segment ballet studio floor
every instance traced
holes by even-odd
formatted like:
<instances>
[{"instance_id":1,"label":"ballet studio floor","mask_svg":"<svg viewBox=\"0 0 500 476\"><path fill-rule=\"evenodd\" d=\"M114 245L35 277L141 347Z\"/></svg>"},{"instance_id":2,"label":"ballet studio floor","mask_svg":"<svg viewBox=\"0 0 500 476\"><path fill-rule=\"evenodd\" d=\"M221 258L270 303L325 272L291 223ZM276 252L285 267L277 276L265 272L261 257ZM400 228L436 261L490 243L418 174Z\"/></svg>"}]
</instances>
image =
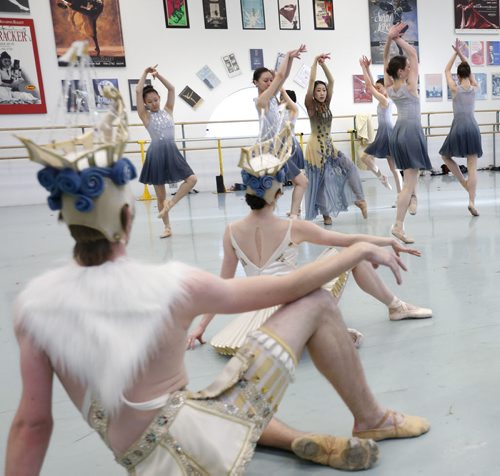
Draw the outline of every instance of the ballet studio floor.
<instances>
[{"instance_id":1,"label":"ballet studio floor","mask_svg":"<svg viewBox=\"0 0 500 476\"><path fill-rule=\"evenodd\" d=\"M382 476L445 475L491 476L500 473L499 447L500 343L500 176L498 172L480 171L478 175L477 207L482 216L473 219L468 212L466 194L451 176L421 177L418 188L418 214L407 218L407 232L416 239L415 247L422 251L422 258L404 256L408 269L399 288L386 268L379 272L400 298L434 309L432 320L390 322L384 306L359 290L351 278L340 304L346 323L364 333L365 340L359 352L370 384L376 396L386 407L428 417L432 425L431 431L420 439L380 442L380 460L369 474ZM70 257L72 243L64 226L57 223L57 216L42 205L12 207L0 207L2 230L0 252L2 301L0 327L0 463L3 468L8 429L15 411L21 388L18 366L18 352L11 326L11 305L15 296L29 278ZM161 226L153 202L137 202L137 216L128 254L132 257L150 262L164 262L174 258L218 274L222 256L222 235L226 224L247 214L242 194L192 194L172 212L173 237L160 241ZM114 463L111 454L68 401L59 384L55 382L54 407L55 426L42 475L107 476L125 473ZM308 356L304 355L298 369L296 381L289 389L277 415L288 424L309 431L348 435L352 428L352 417L328 383L318 374ZM391 208L395 194L381 187L375 179L367 178L364 183L369 209L368 221L354 208L335 219L333 229L343 232L387 235L396 211ZM307 474L337 474L334 470L298 460L293 454L259 448L246 474L284 476ZM198 389L209 383L226 361L207 345L186 354L191 389ZM320 253L319 247L302 244L300 262L308 262ZM218 316L206 334L209 338L229 320L231 316ZM285 216L291 191L288 187L276 213Z\"/></svg>"}]
</instances>

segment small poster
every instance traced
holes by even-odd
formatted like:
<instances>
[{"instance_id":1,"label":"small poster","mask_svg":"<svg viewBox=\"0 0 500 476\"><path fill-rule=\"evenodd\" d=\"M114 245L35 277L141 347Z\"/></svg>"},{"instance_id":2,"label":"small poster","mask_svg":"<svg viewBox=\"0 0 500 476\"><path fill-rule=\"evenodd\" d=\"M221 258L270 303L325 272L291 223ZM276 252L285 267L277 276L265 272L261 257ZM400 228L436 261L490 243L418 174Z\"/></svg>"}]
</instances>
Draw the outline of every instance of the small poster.
<instances>
[{"instance_id":1,"label":"small poster","mask_svg":"<svg viewBox=\"0 0 500 476\"><path fill-rule=\"evenodd\" d=\"M306 88L308 85L310 74L310 67L304 64L302 64L299 70L295 76L294 78L294 82L298 84L300 86L304 88Z\"/></svg>"},{"instance_id":2,"label":"small poster","mask_svg":"<svg viewBox=\"0 0 500 476\"><path fill-rule=\"evenodd\" d=\"M205 27L207 29L227 29L228 27L226 8L226 0L203 0L203 7Z\"/></svg>"},{"instance_id":3,"label":"small poster","mask_svg":"<svg viewBox=\"0 0 500 476\"><path fill-rule=\"evenodd\" d=\"M279 25L281 30L300 30L300 17L299 0L278 0Z\"/></svg>"},{"instance_id":4,"label":"small poster","mask_svg":"<svg viewBox=\"0 0 500 476\"><path fill-rule=\"evenodd\" d=\"M286 54L281 52L278 52L275 64L275 66L274 70L277 71L286 56Z\"/></svg>"},{"instance_id":5,"label":"small poster","mask_svg":"<svg viewBox=\"0 0 500 476\"><path fill-rule=\"evenodd\" d=\"M83 80L62 80L62 88L64 101L66 105L66 112L71 113L85 113L90 111L89 102L89 96L86 82Z\"/></svg>"},{"instance_id":6,"label":"small poster","mask_svg":"<svg viewBox=\"0 0 500 476\"><path fill-rule=\"evenodd\" d=\"M372 102L372 95L371 90L367 89L365 80L363 75L356 74L358 75L353 75L353 97L354 103L363 103Z\"/></svg>"},{"instance_id":7,"label":"small poster","mask_svg":"<svg viewBox=\"0 0 500 476\"><path fill-rule=\"evenodd\" d=\"M85 1L79 0L49 0L51 9L57 53L58 58L65 54L73 42L85 40L89 42L89 50L93 65L97 67L126 67L125 54L120 15L120 9L119 0L89 0ZM60 66L66 66L66 63L59 63Z\"/></svg>"},{"instance_id":8,"label":"small poster","mask_svg":"<svg viewBox=\"0 0 500 476\"><path fill-rule=\"evenodd\" d=\"M455 14L455 32L460 34L475 33L497 33L500 28L499 0L454 0Z\"/></svg>"},{"instance_id":9,"label":"small poster","mask_svg":"<svg viewBox=\"0 0 500 476\"><path fill-rule=\"evenodd\" d=\"M0 18L0 114L29 114L46 113L46 105L34 26L33 20L29 19Z\"/></svg>"},{"instance_id":10,"label":"small poster","mask_svg":"<svg viewBox=\"0 0 500 476\"><path fill-rule=\"evenodd\" d=\"M208 65L206 65L196 73L198 77L209 89L213 89L220 84L220 80Z\"/></svg>"},{"instance_id":11,"label":"small poster","mask_svg":"<svg viewBox=\"0 0 500 476\"><path fill-rule=\"evenodd\" d=\"M241 74L241 70L238 63L234 53L230 53L222 57L222 61L225 67L227 73L229 77L233 77L237 76Z\"/></svg>"},{"instance_id":12,"label":"small poster","mask_svg":"<svg viewBox=\"0 0 500 476\"><path fill-rule=\"evenodd\" d=\"M29 0L0 0L0 12L17 13L23 13L30 14Z\"/></svg>"},{"instance_id":13,"label":"small poster","mask_svg":"<svg viewBox=\"0 0 500 476\"><path fill-rule=\"evenodd\" d=\"M139 79L130 79L128 80L129 90L129 96L131 108L131 111L137 111L136 89L137 86L139 82ZM145 85L151 85L151 80L146 78Z\"/></svg>"},{"instance_id":14,"label":"small poster","mask_svg":"<svg viewBox=\"0 0 500 476\"><path fill-rule=\"evenodd\" d=\"M263 0L240 0L241 11L242 19L242 23L243 29L248 29L252 30L259 29L265 30L265 19L264 4Z\"/></svg>"},{"instance_id":15,"label":"small poster","mask_svg":"<svg viewBox=\"0 0 500 476\"><path fill-rule=\"evenodd\" d=\"M163 0L165 16L166 26L168 28L189 28L189 20L187 0Z\"/></svg>"},{"instance_id":16,"label":"small poster","mask_svg":"<svg viewBox=\"0 0 500 476\"><path fill-rule=\"evenodd\" d=\"M486 100L487 98L487 77L486 73L476 73L474 76L478 85L478 89L476 93L476 100Z\"/></svg>"},{"instance_id":17,"label":"small poster","mask_svg":"<svg viewBox=\"0 0 500 476\"><path fill-rule=\"evenodd\" d=\"M500 74L492 74L492 98L495 99L500 99Z\"/></svg>"},{"instance_id":18,"label":"small poster","mask_svg":"<svg viewBox=\"0 0 500 476\"><path fill-rule=\"evenodd\" d=\"M470 41L470 57L469 57L471 65L481 66L485 64L485 56L484 41Z\"/></svg>"},{"instance_id":19,"label":"small poster","mask_svg":"<svg viewBox=\"0 0 500 476\"><path fill-rule=\"evenodd\" d=\"M109 86L113 87L118 90L118 79L93 79L93 84L95 103L97 111L107 111L112 103L111 99L105 97L103 91L105 86Z\"/></svg>"},{"instance_id":20,"label":"small poster","mask_svg":"<svg viewBox=\"0 0 500 476\"><path fill-rule=\"evenodd\" d=\"M500 65L500 41L488 41L487 44L486 61L487 65Z\"/></svg>"},{"instance_id":21,"label":"small poster","mask_svg":"<svg viewBox=\"0 0 500 476\"><path fill-rule=\"evenodd\" d=\"M179 97L195 110L203 101L203 99L193 90L188 86L184 86L186 87L183 89L179 95Z\"/></svg>"},{"instance_id":22,"label":"small poster","mask_svg":"<svg viewBox=\"0 0 500 476\"><path fill-rule=\"evenodd\" d=\"M253 71L257 69L258 68L264 67L263 50L264 49L250 49L250 56L251 70Z\"/></svg>"},{"instance_id":23,"label":"small poster","mask_svg":"<svg viewBox=\"0 0 500 476\"><path fill-rule=\"evenodd\" d=\"M427 102L442 101L443 99L443 95L442 74L425 74L425 96Z\"/></svg>"},{"instance_id":24,"label":"small poster","mask_svg":"<svg viewBox=\"0 0 500 476\"><path fill-rule=\"evenodd\" d=\"M334 30L334 21L333 0L313 0L314 29L319 30Z\"/></svg>"}]
</instances>

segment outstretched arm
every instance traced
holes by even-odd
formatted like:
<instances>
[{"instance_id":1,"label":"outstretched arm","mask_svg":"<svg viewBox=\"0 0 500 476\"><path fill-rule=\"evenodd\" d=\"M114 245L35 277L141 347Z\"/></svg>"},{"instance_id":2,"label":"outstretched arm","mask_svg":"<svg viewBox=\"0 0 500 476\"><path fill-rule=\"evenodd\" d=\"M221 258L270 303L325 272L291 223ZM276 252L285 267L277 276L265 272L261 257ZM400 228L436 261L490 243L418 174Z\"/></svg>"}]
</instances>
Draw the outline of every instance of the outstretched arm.
<instances>
[{"instance_id":1,"label":"outstretched arm","mask_svg":"<svg viewBox=\"0 0 500 476\"><path fill-rule=\"evenodd\" d=\"M164 109L171 115L173 115L174 106L175 102L175 88L173 84L169 82L166 78L156 71L152 73L153 77L158 79L166 88L168 92L167 99Z\"/></svg>"},{"instance_id":2,"label":"outstretched arm","mask_svg":"<svg viewBox=\"0 0 500 476\"><path fill-rule=\"evenodd\" d=\"M371 72L369 68L371 62L365 55L360 59L360 63L364 77L365 83L372 94L377 100L384 108L388 107L389 103L388 99L376 89Z\"/></svg>"},{"instance_id":3,"label":"outstretched arm","mask_svg":"<svg viewBox=\"0 0 500 476\"><path fill-rule=\"evenodd\" d=\"M384 83L386 88L392 86L394 82L393 78L388 74L387 69L389 64L390 58L390 50L393 39L390 35L389 33L387 39L384 49Z\"/></svg>"},{"instance_id":4,"label":"outstretched arm","mask_svg":"<svg viewBox=\"0 0 500 476\"><path fill-rule=\"evenodd\" d=\"M156 72L156 66L146 67L143 72L139 81L136 87L136 95L137 111L140 118L144 125L147 127L149 122L149 114L146 108L143 97L143 91L146 83L147 75Z\"/></svg>"},{"instance_id":5,"label":"outstretched arm","mask_svg":"<svg viewBox=\"0 0 500 476\"><path fill-rule=\"evenodd\" d=\"M26 334L21 331L17 330L17 336L20 348L20 356L22 383L22 395L18 408L11 426L8 438L5 471L6 476L23 475L36 475L40 474L44 458L48 447L53 425L51 409L52 403L52 388L53 372L52 367L46 355L37 348Z\"/></svg>"}]
</instances>

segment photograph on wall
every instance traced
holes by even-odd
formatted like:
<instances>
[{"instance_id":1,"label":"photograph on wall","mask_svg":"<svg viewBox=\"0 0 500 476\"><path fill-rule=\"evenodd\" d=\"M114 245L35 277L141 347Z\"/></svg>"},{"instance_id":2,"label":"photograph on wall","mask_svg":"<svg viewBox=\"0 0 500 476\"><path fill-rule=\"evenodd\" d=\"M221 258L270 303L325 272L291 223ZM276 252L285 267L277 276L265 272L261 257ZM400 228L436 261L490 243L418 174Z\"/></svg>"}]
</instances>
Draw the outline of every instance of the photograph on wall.
<instances>
[{"instance_id":1,"label":"photograph on wall","mask_svg":"<svg viewBox=\"0 0 500 476\"><path fill-rule=\"evenodd\" d=\"M303 88L306 88L308 85L310 74L310 67L304 64L302 64L299 70L295 76L293 81L297 84Z\"/></svg>"},{"instance_id":2,"label":"photograph on wall","mask_svg":"<svg viewBox=\"0 0 500 476\"><path fill-rule=\"evenodd\" d=\"M277 71L282 63L286 56L286 54L278 51L275 64L274 71Z\"/></svg>"},{"instance_id":3,"label":"photograph on wall","mask_svg":"<svg viewBox=\"0 0 500 476\"><path fill-rule=\"evenodd\" d=\"M264 49L250 49L250 58L251 70L253 71L257 69L257 68L264 67L263 50Z\"/></svg>"},{"instance_id":4,"label":"photograph on wall","mask_svg":"<svg viewBox=\"0 0 500 476\"><path fill-rule=\"evenodd\" d=\"M206 65L196 73L198 77L209 89L213 89L220 84L220 80L209 66Z\"/></svg>"},{"instance_id":5,"label":"photograph on wall","mask_svg":"<svg viewBox=\"0 0 500 476\"><path fill-rule=\"evenodd\" d=\"M137 111L136 89L137 86L139 82L139 79L130 79L128 80L129 92L129 96L131 108L131 111ZM146 78L145 85L151 85L151 80Z\"/></svg>"},{"instance_id":6,"label":"photograph on wall","mask_svg":"<svg viewBox=\"0 0 500 476\"><path fill-rule=\"evenodd\" d=\"M66 105L66 112L71 113L84 113L89 112L90 108L89 101L89 95L86 81L82 80L61 80L64 101Z\"/></svg>"},{"instance_id":7,"label":"photograph on wall","mask_svg":"<svg viewBox=\"0 0 500 476\"><path fill-rule=\"evenodd\" d=\"M243 29L266 29L265 23L264 0L240 0L241 11L242 19L242 23Z\"/></svg>"},{"instance_id":8,"label":"photograph on wall","mask_svg":"<svg viewBox=\"0 0 500 476\"><path fill-rule=\"evenodd\" d=\"M498 0L454 0L455 26L455 32L460 34L475 33L497 33L500 28L500 12Z\"/></svg>"},{"instance_id":9,"label":"photograph on wall","mask_svg":"<svg viewBox=\"0 0 500 476\"><path fill-rule=\"evenodd\" d=\"M189 28L189 20L187 0L163 0L165 16L166 28Z\"/></svg>"},{"instance_id":10,"label":"photograph on wall","mask_svg":"<svg viewBox=\"0 0 500 476\"><path fill-rule=\"evenodd\" d=\"M29 0L0 0L0 12L17 13L24 13L29 14L30 12Z\"/></svg>"},{"instance_id":11,"label":"photograph on wall","mask_svg":"<svg viewBox=\"0 0 500 476\"><path fill-rule=\"evenodd\" d=\"M185 87L178 96L183 100L190 106L194 109L198 107L202 104L203 100L197 93L188 86L185 86Z\"/></svg>"},{"instance_id":12,"label":"photograph on wall","mask_svg":"<svg viewBox=\"0 0 500 476\"><path fill-rule=\"evenodd\" d=\"M112 100L104 96L104 87L109 86L113 87L118 90L118 79L112 78L114 79L93 79L93 86L95 102L96 110L99 111L107 111L112 103Z\"/></svg>"},{"instance_id":13,"label":"photograph on wall","mask_svg":"<svg viewBox=\"0 0 500 476\"><path fill-rule=\"evenodd\" d=\"M476 100L486 100L487 98L487 74L485 73L476 73L474 74L477 84L478 82L478 88L476 92Z\"/></svg>"},{"instance_id":14,"label":"photograph on wall","mask_svg":"<svg viewBox=\"0 0 500 476\"><path fill-rule=\"evenodd\" d=\"M483 66L485 63L485 45L483 41L470 41L469 50L470 48L469 57L470 63L477 66Z\"/></svg>"},{"instance_id":15,"label":"photograph on wall","mask_svg":"<svg viewBox=\"0 0 500 476\"><path fill-rule=\"evenodd\" d=\"M373 0L367 0L368 2L370 33L371 59L373 64L383 64L383 54L389 29L396 23L403 22L408 24L408 30L404 33L403 37L408 43L416 48L418 55L419 46L417 4L417 0L389 0L385 1ZM391 57L399 54L403 54L395 43L393 42L390 53Z\"/></svg>"},{"instance_id":16,"label":"photograph on wall","mask_svg":"<svg viewBox=\"0 0 500 476\"><path fill-rule=\"evenodd\" d=\"M38 51L33 20L29 19L0 18L0 114L24 114L47 113Z\"/></svg>"},{"instance_id":17,"label":"photograph on wall","mask_svg":"<svg viewBox=\"0 0 500 476\"><path fill-rule=\"evenodd\" d=\"M237 76L241 74L241 70L239 66L238 62L234 53L229 53L229 54L222 56L222 61L229 77L233 77Z\"/></svg>"},{"instance_id":18,"label":"photograph on wall","mask_svg":"<svg viewBox=\"0 0 500 476\"><path fill-rule=\"evenodd\" d=\"M371 90L367 89L365 80L363 75L355 74L357 75L353 75L353 99L354 103L363 103L372 102L372 95Z\"/></svg>"},{"instance_id":19,"label":"photograph on wall","mask_svg":"<svg viewBox=\"0 0 500 476\"><path fill-rule=\"evenodd\" d=\"M425 74L425 97L427 102L442 101L443 99L443 93L442 74Z\"/></svg>"},{"instance_id":20,"label":"photograph on wall","mask_svg":"<svg viewBox=\"0 0 500 476\"><path fill-rule=\"evenodd\" d=\"M486 61L487 65L500 65L500 41L489 41L487 42L486 53Z\"/></svg>"},{"instance_id":21,"label":"photograph on wall","mask_svg":"<svg viewBox=\"0 0 500 476\"><path fill-rule=\"evenodd\" d=\"M334 21L333 0L313 0L313 5L314 27L317 30L334 30L335 25Z\"/></svg>"},{"instance_id":22,"label":"photograph on wall","mask_svg":"<svg viewBox=\"0 0 500 476\"><path fill-rule=\"evenodd\" d=\"M203 6L205 29L227 29L228 27L226 8L226 0L203 0Z\"/></svg>"},{"instance_id":23,"label":"photograph on wall","mask_svg":"<svg viewBox=\"0 0 500 476\"><path fill-rule=\"evenodd\" d=\"M500 73L496 73L498 74L492 74L492 78L491 82L492 88L491 86L492 92L492 98L495 99L500 99Z\"/></svg>"},{"instance_id":24,"label":"photograph on wall","mask_svg":"<svg viewBox=\"0 0 500 476\"><path fill-rule=\"evenodd\" d=\"M58 58L64 55L73 42L85 40L89 42L89 52L93 65L97 67L125 67L125 54L120 14L119 0L50 0L50 4L56 45L56 49ZM59 62L60 67L67 63Z\"/></svg>"},{"instance_id":25,"label":"photograph on wall","mask_svg":"<svg viewBox=\"0 0 500 476\"><path fill-rule=\"evenodd\" d=\"M281 30L300 30L300 13L299 0L278 0L279 25Z\"/></svg>"}]
</instances>

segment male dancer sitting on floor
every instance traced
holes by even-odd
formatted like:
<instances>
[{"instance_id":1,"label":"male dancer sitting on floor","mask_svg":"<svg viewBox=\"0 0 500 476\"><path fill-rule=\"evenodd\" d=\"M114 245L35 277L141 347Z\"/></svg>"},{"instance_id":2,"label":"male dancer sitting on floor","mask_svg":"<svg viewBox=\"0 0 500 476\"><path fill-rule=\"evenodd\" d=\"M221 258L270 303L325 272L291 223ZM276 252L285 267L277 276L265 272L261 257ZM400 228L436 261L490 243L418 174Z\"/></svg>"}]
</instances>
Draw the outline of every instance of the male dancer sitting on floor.
<instances>
[{"instance_id":1,"label":"male dancer sitting on floor","mask_svg":"<svg viewBox=\"0 0 500 476\"><path fill-rule=\"evenodd\" d=\"M23 392L9 435L5 474L39 474L48 445L53 424L51 409L53 374L60 380L74 404L112 450L118 463L135 475L204 475L241 474L250 460L256 443L292 450L301 457L333 467L352 470L369 468L377 460L378 448L372 440L418 436L430 430L427 420L386 410L376 400L366 382L361 363L330 293L320 290L321 285L364 260L390 268L399 284L404 263L392 252L367 243L357 243L332 257L316 261L282 277L266 276L226 280L178 262L156 265L138 263L126 258L126 247L132 227L134 198L127 180L136 176L132 165L126 158L99 168L75 165L74 169L48 167L39 173L39 180L51 191L50 204L53 209L61 207L61 215L76 243L71 264L49 271L30 282L16 301L15 325L20 351ZM237 313L287 302L258 330L253 332L212 385L197 393L186 390L188 380L183 361L188 328L196 316L205 313ZM272 418L294 373L294 369L306 346L316 367L335 388L354 416L353 438L306 434L290 429Z\"/></svg>"}]
</instances>

